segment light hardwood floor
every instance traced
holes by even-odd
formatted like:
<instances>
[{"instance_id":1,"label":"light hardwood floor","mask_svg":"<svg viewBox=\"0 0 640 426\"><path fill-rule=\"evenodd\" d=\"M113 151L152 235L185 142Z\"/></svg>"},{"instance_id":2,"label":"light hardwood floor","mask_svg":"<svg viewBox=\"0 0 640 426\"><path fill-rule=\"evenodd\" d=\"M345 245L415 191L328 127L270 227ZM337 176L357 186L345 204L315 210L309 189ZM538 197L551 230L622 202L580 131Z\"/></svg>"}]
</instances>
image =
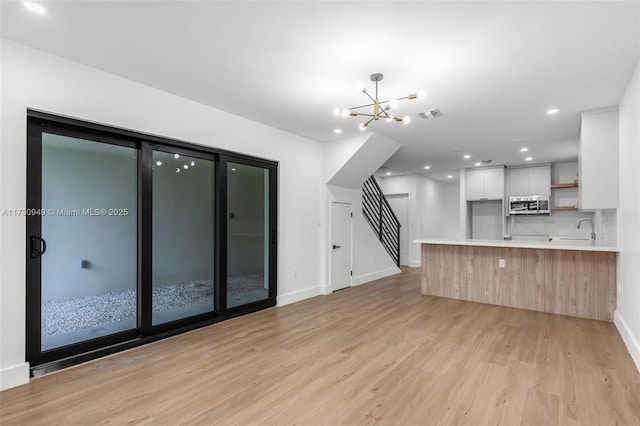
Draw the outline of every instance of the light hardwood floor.
<instances>
[{"instance_id":1,"label":"light hardwood floor","mask_svg":"<svg viewBox=\"0 0 640 426\"><path fill-rule=\"evenodd\" d=\"M0 424L70 424L296 424L300 425L369 424L425 425L437 424L640 425L640 376L612 323L420 295L420 269L404 269L402 274L324 296L238 318L32 380L29 384L0 393Z\"/></svg>"}]
</instances>

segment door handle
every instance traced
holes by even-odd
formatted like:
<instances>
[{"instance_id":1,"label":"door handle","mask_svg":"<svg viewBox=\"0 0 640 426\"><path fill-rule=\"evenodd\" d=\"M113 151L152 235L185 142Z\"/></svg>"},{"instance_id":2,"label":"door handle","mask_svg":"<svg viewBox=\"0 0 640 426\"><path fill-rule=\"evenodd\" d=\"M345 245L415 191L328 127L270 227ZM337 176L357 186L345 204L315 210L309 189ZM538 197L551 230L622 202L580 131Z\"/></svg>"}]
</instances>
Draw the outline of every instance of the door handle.
<instances>
[{"instance_id":1,"label":"door handle","mask_svg":"<svg viewBox=\"0 0 640 426\"><path fill-rule=\"evenodd\" d=\"M47 248L46 241L42 238L35 236L31 236L31 256L32 258L36 258L40 257L45 253Z\"/></svg>"},{"instance_id":2,"label":"door handle","mask_svg":"<svg viewBox=\"0 0 640 426\"><path fill-rule=\"evenodd\" d=\"M342 247L338 245L337 245L334 244L333 247L333 249L337 249Z\"/></svg>"}]
</instances>

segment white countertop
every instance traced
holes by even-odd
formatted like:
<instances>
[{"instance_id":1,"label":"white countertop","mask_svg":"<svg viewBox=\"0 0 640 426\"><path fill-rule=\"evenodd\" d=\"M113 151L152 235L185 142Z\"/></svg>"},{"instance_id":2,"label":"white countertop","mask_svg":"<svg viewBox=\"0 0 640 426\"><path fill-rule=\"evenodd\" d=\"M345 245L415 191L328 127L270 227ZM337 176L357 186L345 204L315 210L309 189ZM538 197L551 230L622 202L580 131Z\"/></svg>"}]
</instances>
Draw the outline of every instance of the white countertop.
<instances>
[{"instance_id":1,"label":"white countertop","mask_svg":"<svg viewBox=\"0 0 640 426\"><path fill-rule=\"evenodd\" d=\"M597 241L593 244L587 240L561 240L549 242L531 241L476 240L468 239L461 239L457 240L430 238L426 239L415 240L412 242L423 244L446 245L483 246L492 247L544 249L569 250L588 251L620 252L616 244L604 241Z\"/></svg>"}]
</instances>

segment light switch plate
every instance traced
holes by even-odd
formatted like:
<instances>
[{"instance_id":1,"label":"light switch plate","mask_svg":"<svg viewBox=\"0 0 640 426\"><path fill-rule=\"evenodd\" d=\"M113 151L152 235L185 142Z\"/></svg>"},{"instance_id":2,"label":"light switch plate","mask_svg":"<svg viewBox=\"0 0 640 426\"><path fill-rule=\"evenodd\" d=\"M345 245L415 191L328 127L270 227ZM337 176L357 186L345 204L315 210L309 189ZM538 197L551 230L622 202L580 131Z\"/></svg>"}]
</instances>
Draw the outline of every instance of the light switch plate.
<instances>
[{"instance_id":1,"label":"light switch plate","mask_svg":"<svg viewBox=\"0 0 640 426\"><path fill-rule=\"evenodd\" d=\"M505 268L506 264L505 259L499 259L499 268Z\"/></svg>"}]
</instances>

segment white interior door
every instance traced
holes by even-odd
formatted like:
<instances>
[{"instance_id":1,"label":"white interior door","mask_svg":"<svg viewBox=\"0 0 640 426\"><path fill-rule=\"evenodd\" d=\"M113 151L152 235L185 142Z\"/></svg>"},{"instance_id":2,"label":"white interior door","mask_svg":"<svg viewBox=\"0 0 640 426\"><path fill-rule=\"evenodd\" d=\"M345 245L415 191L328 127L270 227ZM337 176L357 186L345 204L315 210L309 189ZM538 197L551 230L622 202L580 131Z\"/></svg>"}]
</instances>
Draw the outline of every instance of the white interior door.
<instances>
[{"instance_id":1,"label":"white interior door","mask_svg":"<svg viewBox=\"0 0 640 426\"><path fill-rule=\"evenodd\" d=\"M386 195L388 202L399 221L401 226L400 231L400 265L409 266L409 251L410 247L409 234L409 220L408 216L409 212L409 199L408 194L397 194L395 195Z\"/></svg>"},{"instance_id":2,"label":"white interior door","mask_svg":"<svg viewBox=\"0 0 640 426\"><path fill-rule=\"evenodd\" d=\"M352 204L333 202L331 210L331 276L331 284L333 292L351 286L352 256Z\"/></svg>"}]
</instances>

